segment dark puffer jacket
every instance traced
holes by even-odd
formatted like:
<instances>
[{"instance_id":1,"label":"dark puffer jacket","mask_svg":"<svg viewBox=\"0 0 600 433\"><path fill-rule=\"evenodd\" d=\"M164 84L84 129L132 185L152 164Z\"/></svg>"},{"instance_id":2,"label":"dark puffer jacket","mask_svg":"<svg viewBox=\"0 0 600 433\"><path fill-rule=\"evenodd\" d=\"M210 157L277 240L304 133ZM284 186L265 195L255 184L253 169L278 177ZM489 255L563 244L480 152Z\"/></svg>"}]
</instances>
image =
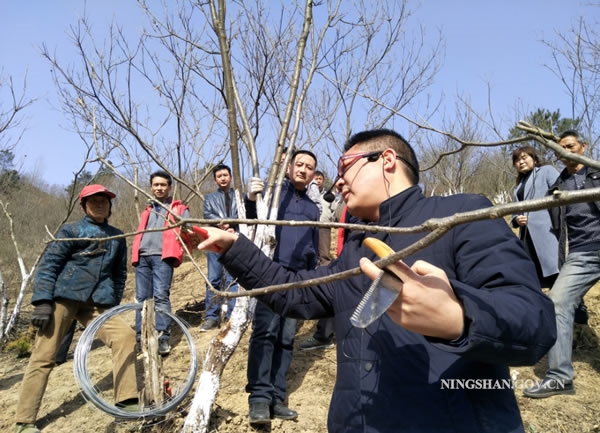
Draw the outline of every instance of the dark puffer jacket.
<instances>
[{"instance_id":1,"label":"dark puffer jacket","mask_svg":"<svg viewBox=\"0 0 600 433\"><path fill-rule=\"evenodd\" d=\"M273 259L287 268L295 270L304 269L314 269L318 264L318 228L307 226L290 227L286 226L277 226L275 230L277 242L274 252ZM319 221L319 211L317 206L308 196L306 191L298 191L289 180L285 179L282 186L277 219L281 221Z\"/></svg>"},{"instance_id":2,"label":"dark puffer jacket","mask_svg":"<svg viewBox=\"0 0 600 433\"><path fill-rule=\"evenodd\" d=\"M77 240L54 242L49 245L40 263L34 284L32 303L50 302L58 298L85 302L91 299L97 305L107 307L119 304L122 298L127 275L127 250L125 238L104 241ZM80 221L64 225L57 233L56 238L104 238L123 234L123 232L105 222L101 224L86 216Z\"/></svg>"},{"instance_id":3,"label":"dark puffer jacket","mask_svg":"<svg viewBox=\"0 0 600 433\"><path fill-rule=\"evenodd\" d=\"M456 294L464 306L467 331L461 344L453 344L409 331L396 324L385 314L364 330L352 327L349 318L372 281L363 275L323 285L264 295L258 298L280 314L298 318L315 319L334 315L337 340L337 376L329 410L328 429L330 433L446 432L463 433L499 432L512 433L524 431L513 389L510 389L509 365L531 365L543 356L556 340L556 329L553 303L541 291L534 266L517 238L501 218L458 225L430 246L405 259L409 266L420 258L445 270ZM357 267L361 257L376 258L363 244L365 234L352 231L338 260L327 266L311 271L290 272L268 259L243 235L220 259L229 271L247 289L303 280ZM481 196L471 195L425 198L418 187L413 187L381 203L379 224L397 227L412 227L426 220L491 206L490 202ZM369 234L383 240L398 252L426 234ZM452 390L451 379L471 379ZM499 389L476 389L485 386Z\"/></svg>"},{"instance_id":4,"label":"dark puffer jacket","mask_svg":"<svg viewBox=\"0 0 600 433\"><path fill-rule=\"evenodd\" d=\"M566 208L562 206L547 209L550 215L552 226L552 230L558 239L559 245L559 266L563 265L566 259L567 251L567 233ZM592 168L587 168L586 173L586 177L584 183L584 189L600 187L600 171ZM560 174L554 185L551 186L547 195L551 195L564 189L563 185L571 175L566 168ZM600 202L596 201L594 204L600 212Z\"/></svg>"}]
</instances>

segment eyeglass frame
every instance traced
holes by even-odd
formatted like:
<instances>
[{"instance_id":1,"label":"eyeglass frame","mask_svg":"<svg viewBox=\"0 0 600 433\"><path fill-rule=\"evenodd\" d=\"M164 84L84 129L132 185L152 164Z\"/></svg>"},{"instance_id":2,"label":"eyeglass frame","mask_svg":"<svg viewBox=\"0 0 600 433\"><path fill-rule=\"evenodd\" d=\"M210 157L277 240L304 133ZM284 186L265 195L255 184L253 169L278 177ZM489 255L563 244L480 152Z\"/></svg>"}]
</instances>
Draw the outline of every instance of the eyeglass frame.
<instances>
[{"instance_id":1,"label":"eyeglass frame","mask_svg":"<svg viewBox=\"0 0 600 433\"><path fill-rule=\"evenodd\" d=\"M338 159L337 170L337 176L334 184L345 175L350 168L358 161L363 158L367 158L368 162L374 162L378 160L381 155L386 151L384 150L380 150L378 151L374 151L358 153L343 155ZM397 154L394 156L399 160L403 162L411 171L414 175L418 177L418 173L416 169L413 164L403 157ZM340 170L340 166L344 160L352 157L356 158L347 166L343 170Z\"/></svg>"}]
</instances>

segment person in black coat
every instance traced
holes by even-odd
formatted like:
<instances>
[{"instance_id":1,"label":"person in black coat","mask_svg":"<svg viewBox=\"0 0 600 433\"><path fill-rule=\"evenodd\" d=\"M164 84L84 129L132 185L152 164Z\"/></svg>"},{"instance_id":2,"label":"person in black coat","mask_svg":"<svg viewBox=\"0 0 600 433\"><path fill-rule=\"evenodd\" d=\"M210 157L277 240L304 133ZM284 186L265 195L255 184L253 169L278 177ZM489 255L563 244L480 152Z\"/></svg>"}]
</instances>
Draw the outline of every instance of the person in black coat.
<instances>
[{"instance_id":1,"label":"person in black coat","mask_svg":"<svg viewBox=\"0 0 600 433\"><path fill-rule=\"evenodd\" d=\"M248 349L247 384L245 389L249 394L249 423L253 425L270 424L272 418L291 420L297 418L298 413L287 406L287 394L286 379L292 359L297 322L294 318L282 316L264 304L256 303ZM283 221L319 221L319 211L316 205L308 196L306 188L313 178L318 158L311 152L304 150L296 150L292 156L283 185L279 201L277 219ZM278 226L275 231L276 244L272 260L289 270L315 269L318 264L319 229L309 226ZM249 200L247 208L248 218L256 218L256 204Z\"/></svg>"},{"instance_id":2,"label":"person in black coat","mask_svg":"<svg viewBox=\"0 0 600 433\"><path fill-rule=\"evenodd\" d=\"M557 335L556 343L548 353L548 369L543 380L539 383L526 389L524 395L531 398L546 398L554 395L575 393L574 381L575 373L572 360L573 326L575 319L575 307L580 304L584 296L600 280L600 201L584 202L549 209L553 232L558 236L560 269L559 275L548 294L554 304L556 313ZM600 171L576 161L560 158L565 166L556 182L550 189L550 194L562 191L575 191L600 187ZM560 134L559 146L575 155L584 155L588 145L576 130L568 130Z\"/></svg>"},{"instance_id":3,"label":"person in black coat","mask_svg":"<svg viewBox=\"0 0 600 433\"><path fill-rule=\"evenodd\" d=\"M247 290L273 285L298 282L360 267L365 273L338 281L260 295L258 299L280 314L303 319L335 317L337 361L337 377L329 409L328 431L332 433L419 432L524 432L518 407L509 373L509 365L534 365L549 349L557 338L553 303L541 290L534 266L521 243L502 219L489 219L456 225L428 247L415 248L401 261L387 267L386 286L401 292L389 309L364 329L352 325L350 318L380 269L371 262L377 258L364 244L365 237L376 237L398 252L412 246L427 235L429 231L406 230L428 220L489 207L492 203L482 196L461 194L447 197L425 197L418 185L419 169L413 149L401 135L391 130L381 129L358 133L350 138L339 161L336 186L352 215L366 223L406 229L401 233L352 230L339 257L328 266L309 271L290 271L269 259L247 238L208 228L208 238L197 247L202 250L221 251L220 260Z\"/></svg>"}]
</instances>

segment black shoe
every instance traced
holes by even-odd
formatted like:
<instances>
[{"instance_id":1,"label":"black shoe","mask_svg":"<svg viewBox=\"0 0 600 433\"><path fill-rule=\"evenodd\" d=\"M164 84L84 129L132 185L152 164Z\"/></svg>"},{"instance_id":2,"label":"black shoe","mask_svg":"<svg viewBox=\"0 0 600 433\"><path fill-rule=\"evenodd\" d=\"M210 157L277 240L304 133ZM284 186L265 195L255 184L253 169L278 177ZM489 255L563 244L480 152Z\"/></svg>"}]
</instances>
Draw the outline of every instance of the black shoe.
<instances>
[{"instance_id":1,"label":"black shoe","mask_svg":"<svg viewBox=\"0 0 600 433\"><path fill-rule=\"evenodd\" d=\"M213 319L206 319L202 325L200 329L201 332L204 332L215 329L218 329L219 325L217 320Z\"/></svg>"},{"instance_id":2,"label":"black shoe","mask_svg":"<svg viewBox=\"0 0 600 433\"><path fill-rule=\"evenodd\" d=\"M570 395L575 394L574 386L572 381L561 380L545 377L540 384L525 389L523 393L526 396L532 398L544 398L556 395L563 394Z\"/></svg>"},{"instance_id":3,"label":"black shoe","mask_svg":"<svg viewBox=\"0 0 600 433\"><path fill-rule=\"evenodd\" d=\"M165 356L169 354L171 350L171 347L168 341L166 340L159 340L159 346L158 351L160 355Z\"/></svg>"},{"instance_id":4,"label":"black shoe","mask_svg":"<svg viewBox=\"0 0 600 433\"><path fill-rule=\"evenodd\" d=\"M311 337L299 345L299 349L302 350L325 349L332 348L334 345L333 340L320 340L314 337Z\"/></svg>"},{"instance_id":5,"label":"black shoe","mask_svg":"<svg viewBox=\"0 0 600 433\"><path fill-rule=\"evenodd\" d=\"M287 407L280 403L271 407L271 417L286 420L293 420L297 418L298 414L297 412Z\"/></svg>"},{"instance_id":6,"label":"black shoe","mask_svg":"<svg viewBox=\"0 0 600 433\"><path fill-rule=\"evenodd\" d=\"M575 311L574 320L575 323L583 325L587 325L589 316L588 315L588 311L587 307L582 300L580 304L576 307Z\"/></svg>"},{"instance_id":7,"label":"black shoe","mask_svg":"<svg viewBox=\"0 0 600 433\"><path fill-rule=\"evenodd\" d=\"M269 405L266 403L250 403L249 408L249 424L269 424L270 422Z\"/></svg>"},{"instance_id":8,"label":"black shoe","mask_svg":"<svg viewBox=\"0 0 600 433\"><path fill-rule=\"evenodd\" d=\"M126 412L133 413L131 412L136 412L140 410L139 406L139 402L137 398L133 398L115 404L116 407Z\"/></svg>"}]
</instances>

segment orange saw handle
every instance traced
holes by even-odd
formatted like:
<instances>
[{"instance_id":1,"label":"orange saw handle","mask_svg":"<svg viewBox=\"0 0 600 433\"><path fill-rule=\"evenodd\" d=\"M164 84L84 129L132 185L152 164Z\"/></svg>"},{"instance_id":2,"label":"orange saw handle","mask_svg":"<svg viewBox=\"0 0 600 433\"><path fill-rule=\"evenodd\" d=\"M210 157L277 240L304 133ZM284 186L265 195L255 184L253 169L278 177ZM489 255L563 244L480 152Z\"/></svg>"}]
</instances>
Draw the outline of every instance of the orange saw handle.
<instances>
[{"instance_id":1,"label":"orange saw handle","mask_svg":"<svg viewBox=\"0 0 600 433\"><path fill-rule=\"evenodd\" d=\"M194 251L201 242L209 238L207 230L199 226L192 226L190 227L183 227L180 232L180 236L182 241L183 241L190 252Z\"/></svg>"},{"instance_id":2,"label":"orange saw handle","mask_svg":"<svg viewBox=\"0 0 600 433\"><path fill-rule=\"evenodd\" d=\"M395 252L392 248L382 241L373 237L369 237L364 239L363 243L380 258L384 258L395 253Z\"/></svg>"}]
</instances>

